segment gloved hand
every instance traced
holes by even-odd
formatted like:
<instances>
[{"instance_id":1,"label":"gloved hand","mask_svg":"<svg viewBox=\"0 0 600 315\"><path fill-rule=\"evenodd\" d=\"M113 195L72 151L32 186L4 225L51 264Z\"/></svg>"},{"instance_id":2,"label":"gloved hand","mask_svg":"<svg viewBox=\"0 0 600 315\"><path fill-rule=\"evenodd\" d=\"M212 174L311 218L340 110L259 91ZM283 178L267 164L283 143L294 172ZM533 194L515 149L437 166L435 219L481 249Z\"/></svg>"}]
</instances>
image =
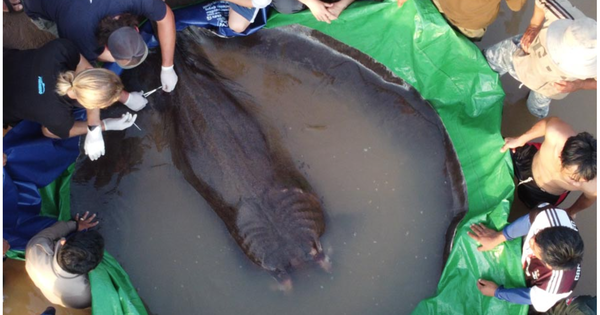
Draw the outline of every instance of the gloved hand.
<instances>
[{"instance_id":1,"label":"gloved hand","mask_svg":"<svg viewBox=\"0 0 600 315\"><path fill-rule=\"evenodd\" d=\"M129 96L125 103L123 104L125 105L132 110L137 111L141 110L142 109L147 105L148 101L144 96L143 98L143 91L139 92L129 92Z\"/></svg>"},{"instance_id":2,"label":"gloved hand","mask_svg":"<svg viewBox=\"0 0 600 315\"><path fill-rule=\"evenodd\" d=\"M84 148L85 154L89 156L90 160L94 161L96 160L105 154L105 150L103 138L102 133L102 129L100 126L96 126L91 132L89 128L85 139Z\"/></svg>"},{"instance_id":3,"label":"gloved hand","mask_svg":"<svg viewBox=\"0 0 600 315\"><path fill-rule=\"evenodd\" d=\"M102 120L103 123L106 131L115 130L123 130L128 128L132 126L137 118L137 114L133 115L128 112L124 114L119 118L109 118Z\"/></svg>"},{"instance_id":4,"label":"gloved hand","mask_svg":"<svg viewBox=\"0 0 600 315\"><path fill-rule=\"evenodd\" d=\"M162 66L161 75L161 83L163 87L163 90L167 92L171 92L175 87L177 83L178 79L178 77L174 70L174 65L167 67Z\"/></svg>"}]
</instances>

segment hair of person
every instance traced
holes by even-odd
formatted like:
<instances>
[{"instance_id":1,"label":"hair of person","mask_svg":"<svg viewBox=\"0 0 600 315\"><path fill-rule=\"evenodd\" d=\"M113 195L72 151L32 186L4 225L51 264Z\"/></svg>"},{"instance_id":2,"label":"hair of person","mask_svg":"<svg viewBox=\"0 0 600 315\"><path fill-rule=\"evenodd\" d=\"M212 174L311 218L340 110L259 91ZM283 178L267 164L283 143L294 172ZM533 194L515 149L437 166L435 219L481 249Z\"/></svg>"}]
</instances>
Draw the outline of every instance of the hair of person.
<instances>
[{"instance_id":1,"label":"hair of person","mask_svg":"<svg viewBox=\"0 0 600 315\"><path fill-rule=\"evenodd\" d=\"M139 17L128 13L124 13L117 16L107 16L102 19L99 23L96 32L96 37L98 44L103 47L107 45L108 39L112 33L114 31L122 27L128 26L136 28L139 24Z\"/></svg>"},{"instance_id":2,"label":"hair of person","mask_svg":"<svg viewBox=\"0 0 600 315\"><path fill-rule=\"evenodd\" d=\"M535 240L541 251L541 260L555 270L567 270L575 268L582 261L584 252L584 246L583 241L578 231L564 226L546 228L540 231L534 236Z\"/></svg>"},{"instance_id":3,"label":"hair of person","mask_svg":"<svg viewBox=\"0 0 600 315\"><path fill-rule=\"evenodd\" d=\"M100 262L102 261L104 252L104 238L96 231L89 231L85 232L77 232L67 239L64 245L59 250L57 257L57 262L62 269L73 274L85 274L97 267Z\"/></svg>"},{"instance_id":4,"label":"hair of person","mask_svg":"<svg viewBox=\"0 0 600 315\"><path fill-rule=\"evenodd\" d=\"M56 92L61 96L66 95L71 90L74 94L78 102L86 109L98 109L105 108L115 103L119 98L124 87L119 76L109 70L101 68L95 68L82 71L77 74L71 71L60 73L57 80Z\"/></svg>"},{"instance_id":5,"label":"hair of person","mask_svg":"<svg viewBox=\"0 0 600 315\"><path fill-rule=\"evenodd\" d=\"M561 159L562 167L577 166L577 168L574 179L578 179L582 178L588 181L593 180L597 174L596 158L597 152L597 141L592 135L587 132L582 132L574 136L568 138L561 153Z\"/></svg>"}]
</instances>

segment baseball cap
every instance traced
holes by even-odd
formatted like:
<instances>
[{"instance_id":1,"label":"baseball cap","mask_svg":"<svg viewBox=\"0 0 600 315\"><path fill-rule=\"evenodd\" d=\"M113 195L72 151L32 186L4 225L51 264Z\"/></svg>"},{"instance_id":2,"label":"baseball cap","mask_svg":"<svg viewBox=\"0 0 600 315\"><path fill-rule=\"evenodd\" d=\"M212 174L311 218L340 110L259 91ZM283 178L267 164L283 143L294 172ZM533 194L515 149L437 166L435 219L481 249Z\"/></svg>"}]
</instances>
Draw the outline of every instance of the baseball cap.
<instances>
[{"instance_id":1,"label":"baseball cap","mask_svg":"<svg viewBox=\"0 0 600 315\"><path fill-rule=\"evenodd\" d=\"M122 27L112 32L110 36L109 35L107 47L121 68L126 69L130 69L135 67L142 63L146 59L148 52L147 46L140 35L134 27Z\"/></svg>"},{"instance_id":2,"label":"baseball cap","mask_svg":"<svg viewBox=\"0 0 600 315\"><path fill-rule=\"evenodd\" d=\"M552 59L561 70L568 74L580 77L590 78L596 77L597 69L597 52L596 48L597 34L597 25L596 21L587 17L573 20L569 19L563 19L552 22L548 28L547 35L547 44L548 52Z\"/></svg>"}]
</instances>

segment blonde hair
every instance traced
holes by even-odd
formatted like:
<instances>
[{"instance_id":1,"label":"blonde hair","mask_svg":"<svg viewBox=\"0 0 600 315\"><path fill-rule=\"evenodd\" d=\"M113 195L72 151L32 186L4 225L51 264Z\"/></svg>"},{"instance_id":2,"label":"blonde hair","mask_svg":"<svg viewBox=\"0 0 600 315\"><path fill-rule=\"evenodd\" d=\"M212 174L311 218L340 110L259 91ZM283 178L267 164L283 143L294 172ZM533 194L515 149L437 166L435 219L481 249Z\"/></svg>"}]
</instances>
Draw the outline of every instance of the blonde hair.
<instances>
[{"instance_id":1,"label":"blonde hair","mask_svg":"<svg viewBox=\"0 0 600 315\"><path fill-rule=\"evenodd\" d=\"M118 100L124 87L118 75L109 70L100 68L94 68L85 70L77 74L72 71L60 73L57 80L56 91L60 96L64 96L71 90L79 103L86 109L100 109L108 107Z\"/></svg>"}]
</instances>

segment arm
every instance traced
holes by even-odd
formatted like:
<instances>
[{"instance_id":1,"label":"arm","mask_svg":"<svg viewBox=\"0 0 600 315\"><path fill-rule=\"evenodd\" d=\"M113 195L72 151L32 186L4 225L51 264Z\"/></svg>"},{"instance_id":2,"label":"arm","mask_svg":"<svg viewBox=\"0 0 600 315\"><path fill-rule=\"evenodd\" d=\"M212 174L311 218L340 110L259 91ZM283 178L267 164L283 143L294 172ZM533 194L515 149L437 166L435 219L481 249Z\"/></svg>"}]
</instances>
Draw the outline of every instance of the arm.
<instances>
[{"instance_id":1,"label":"arm","mask_svg":"<svg viewBox=\"0 0 600 315\"><path fill-rule=\"evenodd\" d=\"M520 147L524 145L528 142L532 140L546 135L550 129L562 129L567 133L573 133L572 128L561 120L555 117L549 117L539 121L530 129L528 131L516 138L506 137L504 146L499 150L502 152L506 152L506 150Z\"/></svg>"},{"instance_id":2,"label":"arm","mask_svg":"<svg viewBox=\"0 0 600 315\"><path fill-rule=\"evenodd\" d=\"M75 72L77 74L87 69L91 69L93 68L92 66L83 55L80 55L80 60L76 67Z\"/></svg>"},{"instance_id":3,"label":"arm","mask_svg":"<svg viewBox=\"0 0 600 315\"><path fill-rule=\"evenodd\" d=\"M494 293L494 297L498 298L498 299L517 304L528 305L532 305L530 294L531 288L515 288L507 289L502 286L499 286Z\"/></svg>"},{"instance_id":4,"label":"arm","mask_svg":"<svg viewBox=\"0 0 600 315\"><path fill-rule=\"evenodd\" d=\"M88 133L88 126L100 126L104 131L104 124L101 123L100 116L100 109L96 109L92 110L87 109L87 118L88 116L87 122L83 121L75 121L72 128L69 131L69 137L79 136ZM54 134L47 128L44 125L42 128L42 133L47 137L52 138L59 139L60 137Z\"/></svg>"},{"instance_id":5,"label":"arm","mask_svg":"<svg viewBox=\"0 0 600 315\"><path fill-rule=\"evenodd\" d=\"M36 239L42 238L48 240L49 243L52 243L59 238L64 237L72 232L76 231L77 225L75 221L59 221L40 232L33 237L30 242L31 243Z\"/></svg>"},{"instance_id":6,"label":"arm","mask_svg":"<svg viewBox=\"0 0 600 315\"><path fill-rule=\"evenodd\" d=\"M527 235L528 232L531 226L531 223L529 214L526 214L504 228L502 232L506 240L510 240Z\"/></svg>"},{"instance_id":7,"label":"arm","mask_svg":"<svg viewBox=\"0 0 600 315\"><path fill-rule=\"evenodd\" d=\"M568 93L580 90L597 90L597 80L594 78L584 80L564 81L553 83L553 85L559 92L564 93Z\"/></svg>"},{"instance_id":8,"label":"arm","mask_svg":"<svg viewBox=\"0 0 600 315\"><path fill-rule=\"evenodd\" d=\"M521 48L527 53L529 53L529 47L532 41L536 38L542 27L543 23L545 19L545 13L543 9L534 4L534 12L529 25L524 34L521 40Z\"/></svg>"},{"instance_id":9,"label":"arm","mask_svg":"<svg viewBox=\"0 0 600 315\"><path fill-rule=\"evenodd\" d=\"M172 11L169 6L165 4L166 8L166 12L165 16L161 21L157 21L158 35L160 47L161 48L162 64L163 67L169 67L173 66L174 60L174 56L176 33L174 15Z\"/></svg>"},{"instance_id":10,"label":"arm","mask_svg":"<svg viewBox=\"0 0 600 315\"><path fill-rule=\"evenodd\" d=\"M596 202L597 195L596 192L590 193L583 192L579 198L574 202L572 206L565 210L573 219L575 217L576 213L588 208Z\"/></svg>"}]
</instances>

